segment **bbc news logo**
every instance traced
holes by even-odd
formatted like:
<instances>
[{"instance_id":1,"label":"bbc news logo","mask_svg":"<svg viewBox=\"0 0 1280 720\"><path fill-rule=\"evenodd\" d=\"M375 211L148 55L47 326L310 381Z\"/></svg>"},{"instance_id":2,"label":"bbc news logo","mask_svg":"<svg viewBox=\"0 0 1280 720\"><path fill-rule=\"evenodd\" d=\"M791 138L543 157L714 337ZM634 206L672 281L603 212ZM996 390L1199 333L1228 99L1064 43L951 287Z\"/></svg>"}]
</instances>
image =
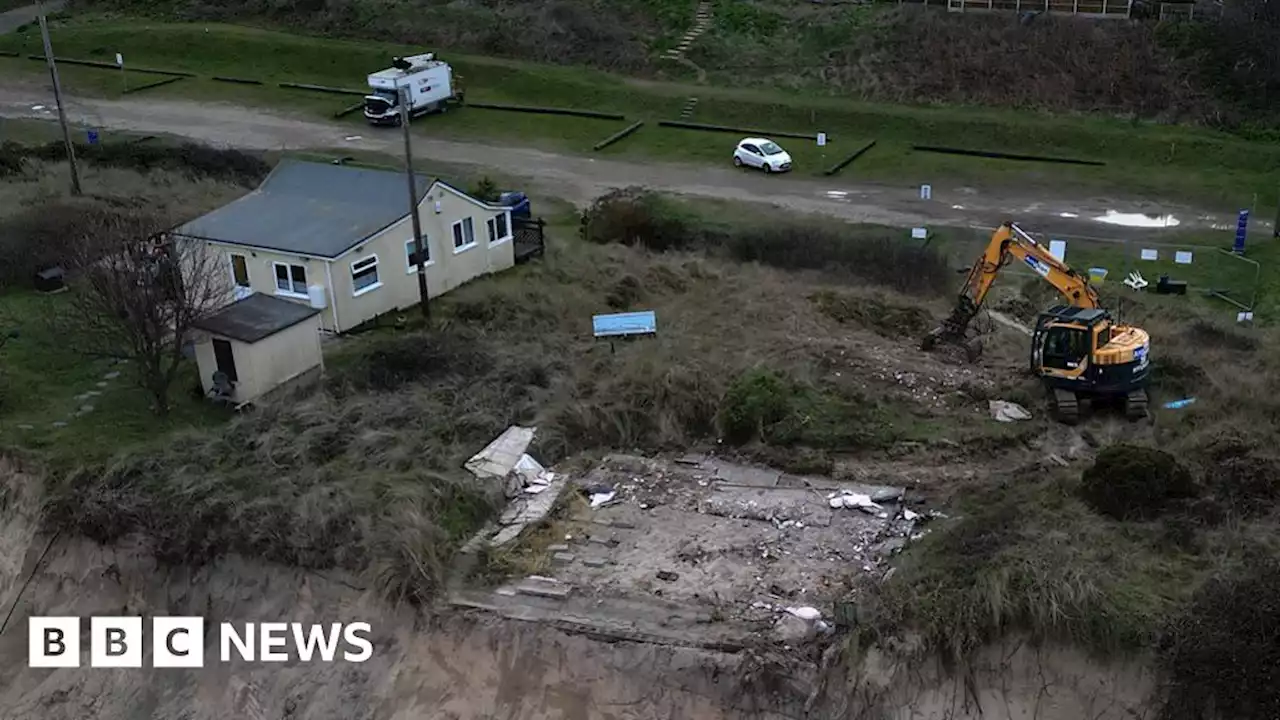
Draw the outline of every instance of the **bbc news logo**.
<instances>
[{"instance_id":1,"label":"bbc news logo","mask_svg":"<svg viewBox=\"0 0 1280 720\"><path fill-rule=\"evenodd\" d=\"M373 646L367 635L372 632L369 623L331 623L326 625L276 622L242 624L220 623L218 627L218 657L223 664L238 659L249 662L334 661L361 663L371 659ZM151 666L158 668L199 668L205 665L205 623L202 617L152 617L149 638L144 636L143 617L90 617L88 642L90 667L113 668L143 668L143 651L148 641L152 652ZM31 617L29 621L29 666L35 668L80 668L82 654L81 617L62 617Z\"/></svg>"}]
</instances>

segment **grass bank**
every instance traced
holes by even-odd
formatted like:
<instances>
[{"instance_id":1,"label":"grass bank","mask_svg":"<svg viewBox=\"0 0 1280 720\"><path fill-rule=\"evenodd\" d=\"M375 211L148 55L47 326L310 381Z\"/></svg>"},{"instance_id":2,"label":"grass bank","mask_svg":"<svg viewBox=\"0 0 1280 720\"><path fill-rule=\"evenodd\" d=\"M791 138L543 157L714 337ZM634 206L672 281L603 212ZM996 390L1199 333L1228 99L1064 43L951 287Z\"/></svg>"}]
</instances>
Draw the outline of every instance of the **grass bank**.
<instances>
[{"instance_id":1,"label":"grass bank","mask_svg":"<svg viewBox=\"0 0 1280 720\"><path fill-rule=\"evenodd\" d=\"M1280 149L1209 130L1088 117L987 109L890 106L780 92L746 91L634 80L598 71L449 54L472 100L583 108L624 113L633 119L674 119L691 94L699 98L692 121L777 130L828 133L832 142L824 151L798 140L787 142L803 173L815 173L872 138L878 146L845 172L845 177L913 184L946 178L1009 188L1091 188L1131 196L1170 197L1235 206L1257 195L1262 206L1272 204L1280 174ZM332 40L229 25L179 24L87 16L60 22L53 33L59 55L110 61L120 51L130 66L186 70L207 77L219 75L361 87L366 73L387 66L391 57L422 49L394 44ZM621 126L617 123L466 109L423 122L431 133L443 136L509 139L582 153ZM190 97L330 114L343 104L344 98L267 88L240 87L196 78L148 91L148 97ZM601 154L722 162L736 137L647 127ZM911 144L953 144L970 148L1105 160L1103 168L1054 166L951 157L910 151ZM115 96L123 90L119 71L66 67L68 91ZM0 38L0 49L40 54L38 33L26 32ZM28 59L2 59L5 72L39 74L41 65Z\"/></svg>"}]
</instances>

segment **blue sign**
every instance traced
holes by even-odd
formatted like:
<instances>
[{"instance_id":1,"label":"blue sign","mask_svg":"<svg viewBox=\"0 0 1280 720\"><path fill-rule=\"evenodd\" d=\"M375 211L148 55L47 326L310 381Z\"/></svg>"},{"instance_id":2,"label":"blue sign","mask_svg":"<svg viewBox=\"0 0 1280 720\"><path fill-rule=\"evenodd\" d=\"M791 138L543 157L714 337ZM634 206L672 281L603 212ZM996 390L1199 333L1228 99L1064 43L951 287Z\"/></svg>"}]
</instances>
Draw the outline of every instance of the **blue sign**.
<instances>
[{"instance_id":1,"label":"blue sign","mask_svg":"<svg viewBox=\"0 0 1280 720\"><path fill-rule=\"evenodd\" d=\"M99 137L98 131L93 129L87 130L87 140L88 144L92 145L96 145L98 143Z\"/></svg>"},{"instance_id":2,"label":"blue sign","mask_svg":"<svg viewBox=\"0 0 1280 720\"><path fill-rule=\"evenodd\" d=\"M652 311L598 315L593 316L593 333L595 337L610 337L649 334L656 334L656 314Z\"/></svg>"},{"instance_id":3,"label":"blue sign","mask_svg":"<svg viewBox=\"0 0 1280 720\"><path fill-rule=\"evenodd\" d=\"M1247 225L1250 211L1247 209L1241 209L1238 215L1238 221L1233 251L1238 254L1244 254Z\"/></svg>"}]
</instances>

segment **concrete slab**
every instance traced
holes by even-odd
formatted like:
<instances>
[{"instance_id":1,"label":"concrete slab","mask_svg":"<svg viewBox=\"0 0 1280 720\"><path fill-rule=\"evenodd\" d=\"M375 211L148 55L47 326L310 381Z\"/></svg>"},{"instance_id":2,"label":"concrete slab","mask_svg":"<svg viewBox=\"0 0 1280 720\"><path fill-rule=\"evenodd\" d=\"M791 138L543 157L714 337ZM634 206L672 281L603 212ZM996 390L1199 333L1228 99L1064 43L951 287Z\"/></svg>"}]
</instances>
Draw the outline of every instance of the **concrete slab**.
<instances>
[{"instance_id":1,"label":"concrete slab","mask_svg":"<svg viewBox=\"0 0 1280 720\"><path fill-rule=\"evenodd\" d=\"M716 460L710 463L714 468L716 479L729 484L762 487L776 487L782 475L781 471L773 469L756 467Z\"/></svg>"},{"instance_id":2,"label":"concrete slab","mask_svg":"<svg viewBox=\"0 0 1280 720\"><path fill-rule=\"evenodd\" d=\"M553 580L538 578L528 578L515 587L519 594L558 599L568 598L574 588L570 585Z\"/></svg>"},{"instance_id":3,"label":"concrete slab","mask_svg":"<svg viewBox=\"0 0 1280 720\"><path fill-rule=\"evenodd\" d=\"M511 426L465 463L464 467L479 478L504 478L509 474L526 450L533 439L536 427Z\"/></svg>"}]
</instances>

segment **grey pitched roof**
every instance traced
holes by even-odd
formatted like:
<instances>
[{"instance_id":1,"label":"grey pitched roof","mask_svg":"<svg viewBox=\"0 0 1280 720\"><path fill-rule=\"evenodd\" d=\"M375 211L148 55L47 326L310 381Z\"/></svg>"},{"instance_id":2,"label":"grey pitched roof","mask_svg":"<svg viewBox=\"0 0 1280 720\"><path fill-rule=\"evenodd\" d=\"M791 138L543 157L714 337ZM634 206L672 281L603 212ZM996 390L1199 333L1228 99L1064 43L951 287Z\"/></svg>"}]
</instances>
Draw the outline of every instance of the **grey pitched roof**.
<instances>
[{"instance_id":1,"label":"grey pitched roof","mask_svg":"<svg viewBox=\"0 0 1280 720\"><path fill-rule=\"evenodd\" d=\"M333 258L408 215L407 182L403 174L390 171L287 159L281 161L257 189L225 206L176 228L175 233L203 239L328 258ZM419 203L431 187L432 179L417 174L417 191Z\"/></svg>"},{"instance_id":2,"label":"grey pitched roof","mask_svg":"<svg viewBox=\"0 0 1280 720\"><path fill-rule=\"evenodd\" d=\"M303 304L260 293L255 293L222 308L210 316L202 319L193 324L196 328L244 342L254 343L295 325L317 314L321 311Z\"/></svg>"}]
</instances>

